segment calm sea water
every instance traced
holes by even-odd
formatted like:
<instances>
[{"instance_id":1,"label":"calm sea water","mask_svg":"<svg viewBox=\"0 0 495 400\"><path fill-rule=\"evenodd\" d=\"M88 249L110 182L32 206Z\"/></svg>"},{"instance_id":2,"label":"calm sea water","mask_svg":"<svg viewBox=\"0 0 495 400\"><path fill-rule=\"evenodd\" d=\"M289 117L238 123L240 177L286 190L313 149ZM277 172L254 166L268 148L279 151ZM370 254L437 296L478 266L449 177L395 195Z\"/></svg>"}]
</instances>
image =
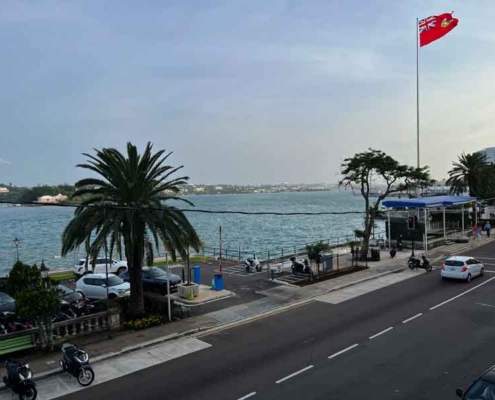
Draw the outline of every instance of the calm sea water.
<instances>
[{"instance_id":1,"label":"calm sea water","mask_svg":"<svg viewBox=\"0 0 495 400\"><path fill-rule=\"evenodd\" d=\"M219 247L218 226L222 226L224 248L254 252L259 252L324 239L351 236L354 229L363 227L363 215L293 216L255 216L187 213L189 218L206 246ZM13 240L16 236L20 239L19 254L22 261L40 264L42 258L49 268L59 268L73 265L75 258L85 257L83 253L73 254L64 259L60 257L61 233L73 216L73 209L49 207L0 207L0 270L10 269L16 258L16 251ZM244 211L309 212L362 210L364 202L361 197L337 190L328 192L308 192L261 194L194 196L188 197L198 209Z\"/></svg>"}]
</instances>

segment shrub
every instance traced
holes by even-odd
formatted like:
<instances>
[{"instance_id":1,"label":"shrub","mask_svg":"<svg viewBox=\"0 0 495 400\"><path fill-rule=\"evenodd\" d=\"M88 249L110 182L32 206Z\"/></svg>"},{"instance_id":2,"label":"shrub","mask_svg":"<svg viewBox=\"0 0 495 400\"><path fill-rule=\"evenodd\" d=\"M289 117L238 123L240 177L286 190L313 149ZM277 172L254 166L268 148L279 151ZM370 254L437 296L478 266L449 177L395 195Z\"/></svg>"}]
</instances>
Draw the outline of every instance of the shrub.
<instances>
[{"instance_id":1,"label":"shrub","mask_svg":"<svg viewBox=\"0 0 495 400\"><path fill-rule=\"evenodd\" d=\"M156 293L148 292L144 292L144 303L146 312L152 314L158 314L168 318L168 302L167 297ZM171 308L173 308L173 300L171 300Z\"/></svg>"},{"instance_id":2,"label":"shrub","mask_svg":"<svg viewBox=\"0 0 495 400\"><path fill-rule=\"evenodd\" d=\"M159 315L150 315L150 316L137 319L130 321L125 322L121 324L121 329L124 330L131 330L129 329L138 330L145 329L150 327L155 326L162 324L164 320L163 316Z\"/></svg>"}]
</instances>

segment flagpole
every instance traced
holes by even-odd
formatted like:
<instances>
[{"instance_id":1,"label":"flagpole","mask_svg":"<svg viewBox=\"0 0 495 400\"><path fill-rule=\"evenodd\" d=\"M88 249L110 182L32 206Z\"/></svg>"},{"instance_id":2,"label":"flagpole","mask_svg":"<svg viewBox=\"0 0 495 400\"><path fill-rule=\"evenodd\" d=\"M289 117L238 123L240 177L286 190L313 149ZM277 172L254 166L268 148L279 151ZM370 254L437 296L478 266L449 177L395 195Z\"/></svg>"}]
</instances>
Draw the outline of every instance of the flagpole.
<instances>
[{"instance_id":1,"label":"flagpole","mask_svg":"<svg viewBox=\"0 0 495 400\"><path fill-rule=\"evenodd\" d=\"M416 81L417 113L417 167L420 168L420 122L419 99L419 20L417 17L416 22L416 70L417 74Z\"/></svg>"}]
</instances>

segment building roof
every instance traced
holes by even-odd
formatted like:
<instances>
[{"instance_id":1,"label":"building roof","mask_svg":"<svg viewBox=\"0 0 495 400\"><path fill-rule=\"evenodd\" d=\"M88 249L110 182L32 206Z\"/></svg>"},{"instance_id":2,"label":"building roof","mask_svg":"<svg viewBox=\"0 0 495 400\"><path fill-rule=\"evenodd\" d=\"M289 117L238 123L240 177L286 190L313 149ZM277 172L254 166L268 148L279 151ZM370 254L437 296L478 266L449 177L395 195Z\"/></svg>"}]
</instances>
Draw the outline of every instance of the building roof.
<instances>
[{"instance_id":1,"label":"building roof","mask_svg":"<svg viewBox=\"0 0 495 400\"><path fill-rule=\"evenodd\" d=\"M409 199L393 199L385 200L381 203L384 207L393 208L416 208L439 207L446 207L463 204L475 202L477 198L466 196L433 196L431 197L425 197Z\"/></svg>"}]
</instances>

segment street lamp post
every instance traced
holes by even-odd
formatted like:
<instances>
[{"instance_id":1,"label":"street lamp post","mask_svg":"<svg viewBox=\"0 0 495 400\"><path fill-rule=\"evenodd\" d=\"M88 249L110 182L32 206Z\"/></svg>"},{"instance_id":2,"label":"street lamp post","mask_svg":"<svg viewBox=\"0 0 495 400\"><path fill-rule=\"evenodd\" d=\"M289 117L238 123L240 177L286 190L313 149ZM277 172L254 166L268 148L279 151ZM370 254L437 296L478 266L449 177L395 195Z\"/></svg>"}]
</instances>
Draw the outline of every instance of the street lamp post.
<instances>
[{"instance_id":1,"label":"street lamp post","mask_svg":"<svg viewBox=\"0 0 495 400\"><path fill-rule=\"evenodd\" d=\"M40 268L41 277L45 286L48 287L49 282L48 280L49 274L49 270L44 263L44 260L42 260Z\"/></svg>"},{"instance_id":2,"label":"street lamp post","mask_svg":"<svg viewBox=\"0 0 495 400\"><path fill-rule=\"evenodd\" d=\"M19 253L18 248L20 244L20 239L16 237L15 237L13 241L16 248L17 263L18 261L19 263Z\"/></svg>"}]
</instances>

